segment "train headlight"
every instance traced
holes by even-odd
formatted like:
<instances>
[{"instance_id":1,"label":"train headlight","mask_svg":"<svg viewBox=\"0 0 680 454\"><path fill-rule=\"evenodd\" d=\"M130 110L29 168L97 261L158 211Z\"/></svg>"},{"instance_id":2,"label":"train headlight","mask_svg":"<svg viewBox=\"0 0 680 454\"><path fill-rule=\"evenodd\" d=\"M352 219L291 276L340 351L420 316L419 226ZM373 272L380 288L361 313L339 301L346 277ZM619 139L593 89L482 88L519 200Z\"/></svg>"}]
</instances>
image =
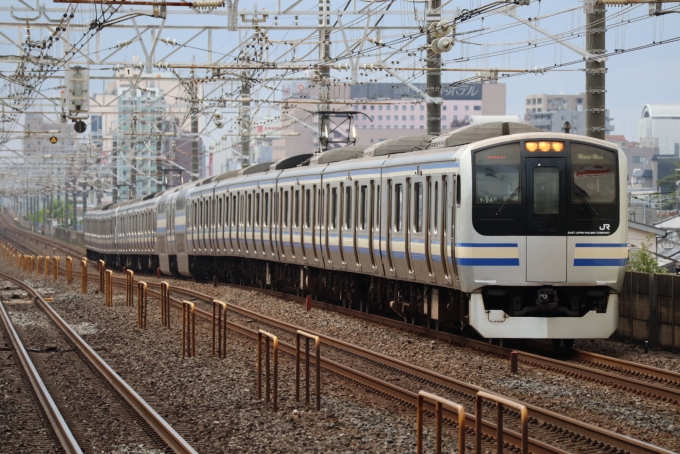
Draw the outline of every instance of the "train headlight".
<instances>
[{"instance_id":1,"label":"train headlight","mask_svg":"<svg viewBox=\"0 0 680 454\"><path fill-rule=\"evenodd\" d=\"M563 151L565 147L565 143L563 142L552 142L551 145L552 150L556 152L561 152Z\"/></svg>"},{"instance_id":2,"label":"train headlight","mask_svg":"<svg viewBox=\"0 0 680 454\"><path fill-rule=\"evenodd\" d=\"M548 152L551 150L551 146L550 142L539 142L538 145L539 150L542 152Z\"/></svg>"},{"instance_id":3,"label":"train headlight","mask_svg":"<svg viewBox=\"0 0 680 454\"><path fill-rule=\"evenodd\" d=\"M525 149L530 152L535 152L538 148L538 143L534 142L525 142Z\"/></svg>"}]
</instances>

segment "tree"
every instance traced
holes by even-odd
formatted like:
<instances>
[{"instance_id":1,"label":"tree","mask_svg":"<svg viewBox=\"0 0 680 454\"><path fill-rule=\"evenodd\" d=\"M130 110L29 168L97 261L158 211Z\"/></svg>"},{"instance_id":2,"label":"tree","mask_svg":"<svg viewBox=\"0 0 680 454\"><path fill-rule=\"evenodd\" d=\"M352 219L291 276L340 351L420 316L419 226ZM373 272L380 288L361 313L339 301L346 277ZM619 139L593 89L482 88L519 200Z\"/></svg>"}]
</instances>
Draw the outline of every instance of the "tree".
<instances>
[{"instance_id":1,"label":"tree","mask_svg":"<svg viewBox=\"0 0 680 454\"><path fill-rule=\"evenodd\" d=\"M655 256L650 251L652 238L648 237L639 250L635 251L630 251L626 271L630 271L646 273L651 273L664 274L667 272L666 268L659 266Z\"/></svg>"}]
</instances>

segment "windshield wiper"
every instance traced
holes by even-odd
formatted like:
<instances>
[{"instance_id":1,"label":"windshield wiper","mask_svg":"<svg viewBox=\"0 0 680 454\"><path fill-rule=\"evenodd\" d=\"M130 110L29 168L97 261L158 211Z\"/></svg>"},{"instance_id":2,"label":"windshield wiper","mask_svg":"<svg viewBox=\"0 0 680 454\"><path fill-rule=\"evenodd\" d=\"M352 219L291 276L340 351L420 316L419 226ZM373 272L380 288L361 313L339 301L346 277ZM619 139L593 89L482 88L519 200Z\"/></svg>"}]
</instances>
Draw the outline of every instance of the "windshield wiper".
<instances>
[{"instance_id":1,"label":"windshield wiper","mask_svg":"<svg viewBox=\"0 0 680 454\"><path fill-rule=\"evenodd\" d=\"M496 214L496 216L498 216L503 212L510 202L518 192L519 191L521 187L521 183L520 183L510 196L499 209Z\"/></svg>"},{"instance_id":2,"label":"windshield wiper","mask_svg":"<svg viewBox=\"0 0 680 454\"><path fill-rule=\"evenodd\" d=\"M597 216L598 214L594 208L586 198L588 194L584 189L579 186L575 184L574 183L573 189L574 193L578 196L583 200L587 207L592 213L593 215Z\"/></svg>"}]
</instances>

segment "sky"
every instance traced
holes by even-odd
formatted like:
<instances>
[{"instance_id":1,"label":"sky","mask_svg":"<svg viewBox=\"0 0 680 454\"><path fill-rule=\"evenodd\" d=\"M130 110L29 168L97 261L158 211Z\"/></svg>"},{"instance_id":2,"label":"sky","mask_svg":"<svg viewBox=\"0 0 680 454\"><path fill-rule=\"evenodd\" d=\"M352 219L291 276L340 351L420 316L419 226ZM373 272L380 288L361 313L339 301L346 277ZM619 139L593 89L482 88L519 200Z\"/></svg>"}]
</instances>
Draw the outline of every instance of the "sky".
<instances>
[{"instance_id":1,"label":"sky","mask_svg":"<svg viewBox=\"0 0 680 454\"><path fill-rule=\"evenodd\" d=\"M530 69L548 67L582 59L579 55L559 44L543 41L544 36L505 14L478 16L460 23L456 31L456 42L452 51L441 55L448 68L497 68ZM634 52L625 52L608 58L606 105L614 121L614 134L623 134L630 140L638 139L638 119L645 103L680 104L680 85L677 81L680 71L680 41ZM627 49L665 39L680 37L680 14L670 14L660 18L649 18L647 4L627 7L608 7L607 50ZM585 65L582 61L544 74L529 74L500 80L507 85L507 114L523 117L526 95L543 93L552 94L579 94L585 90ZM382 33L382 40L389 45L381 51L383 56L393 51L401 51L394 58L400 66L423 66L422 53L423 36L410 45L404 45L403 35L417 26L423 3L397 0L390 9L405 10L404 14L388 16L381 22L394 28ZM530 18L542 29L559 34L585 26L585 17L580 0L533 0L531 5L518 7L515 14L522 18ZM225 62L231 62L238 51L239 36L246 36L252 32L230 32L226 30L226 18L223 7L221 14L184 15L170 14L165 25L220 25L221 31L213 33L214 60L222 56L221 52L230 53ZM309 35L309 31L270 31L268 37L276 43L269 53L271 59L281 57L283 61L295 61L286 40L292 41ZM356 18L359 30L342 32L335 25L330 53L337 55L345 49L344 38L352 44L362 37L365 18L348 15L342 19L346 25ZM191 43L192 47L178 49L169 59L176 62L206 62L205 35ZM260 10L274 11L280 5L302 11L317 11L318 0L262 0L257 3ZM103 28L99 38L103 48L136 36L134 30ZM445 7L452 12L455 8L472 9L489 4L491 0L453 0ZM311 50L317 35L312 34L308 44L300 47L294 55L304 61L315 61L318 51ZM197 31L165 28L160 34L183 43L195 35ZM115 60L131 62L134 55L143 55L144 50L136 43L116 53ZM10 14L9 8L22 6L20 0L3 0L0 4L0 21L17 22ZM16 53L16 47L7 39L17 37L17 28L0 37L0 55ZM314 25L317 17L300 15L299 19L288 16L276 19L278 24L298 23ZM350 8L384 8L389 3L350 0ZM445 73L443 83L454 83L474 73ZM175 48L159 42L156 53L159 60ZM581 48L585 47L585 38L577 32L568 42ZM152 18L137 18L137 24L158 26L161 20ZM378 81L400 83L397 79L369 73L363 80L379 77ZM331 10L343 9L347 0L331 0ZM91 74L112 74L109 68L91 68ZM267 21L260 23L264 28L273 25L275 20L270 13ZM372 53L360 60L367 63L375 62L376 54ZM11 71L11 65L0 63L0 71L6 74ZM680 9L680 3L664 4L664 9ZM64 7L45 0L46 7ZM240 2L239 7L252 6L255 2ZM44 86L57 87L56 81L47 81ZM347 76L348 72L334 71L332 75ZM102 86L99 82L91 88L96 91ZM455 14L442 17L451 21ZM500 56L489 55L504 50ZM527 43L542 44L534 48ZM372 21L381 16L373 14ZM188 71L179 71L185 77ZM402 75L409 77L410 73L406 71Z\"/></svg>"}]
</instances>

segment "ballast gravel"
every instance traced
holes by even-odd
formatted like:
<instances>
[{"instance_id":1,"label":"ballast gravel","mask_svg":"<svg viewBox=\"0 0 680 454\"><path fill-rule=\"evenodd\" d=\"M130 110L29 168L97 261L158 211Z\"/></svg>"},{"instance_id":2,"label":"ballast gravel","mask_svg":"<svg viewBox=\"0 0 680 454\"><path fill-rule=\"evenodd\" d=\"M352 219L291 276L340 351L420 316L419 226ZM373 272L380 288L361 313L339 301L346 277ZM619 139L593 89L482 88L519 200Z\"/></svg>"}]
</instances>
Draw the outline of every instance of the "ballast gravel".
<instances>
[{"instance_id":1,"label":"ballast gravel","mask_svg":"<svg viewBox=\"0 0 680 454\"><path fill-rule=\"evenodd\" d=\"M351 383L328 374L322 375L322 409L317 413L313 398L310 410L295 401L294 387L295 367L293 358L280 354L278 412L274 413L270 405L256 396L256 342L234 334L228 336L228 357L222 360L211 356L211 332L209 323L197 320L196 358L181 358L181 315L173 309L171 330L161 327L157 300L149 299L148 330L136 328L136 308L124 306L124 298L119 293L114 299L115 307L105 307L103 295L96 294L95 285L90 285L88 295L79 294L79 285L68 286L62 281L31 277L31 283L54 295L53 306L71 326L81 327L84 339L198 451L204 453L367 452L413 452L415 448L415 410L394 403ZM425 450L434 451L432 428L429 422L426 428ZM455 447L455 434L445 430L444 446ZM120 446L116 452L137 452L134 446ZM294 410L299 411L296 419L293 415Z\"/></svg>"}]
</instances>

